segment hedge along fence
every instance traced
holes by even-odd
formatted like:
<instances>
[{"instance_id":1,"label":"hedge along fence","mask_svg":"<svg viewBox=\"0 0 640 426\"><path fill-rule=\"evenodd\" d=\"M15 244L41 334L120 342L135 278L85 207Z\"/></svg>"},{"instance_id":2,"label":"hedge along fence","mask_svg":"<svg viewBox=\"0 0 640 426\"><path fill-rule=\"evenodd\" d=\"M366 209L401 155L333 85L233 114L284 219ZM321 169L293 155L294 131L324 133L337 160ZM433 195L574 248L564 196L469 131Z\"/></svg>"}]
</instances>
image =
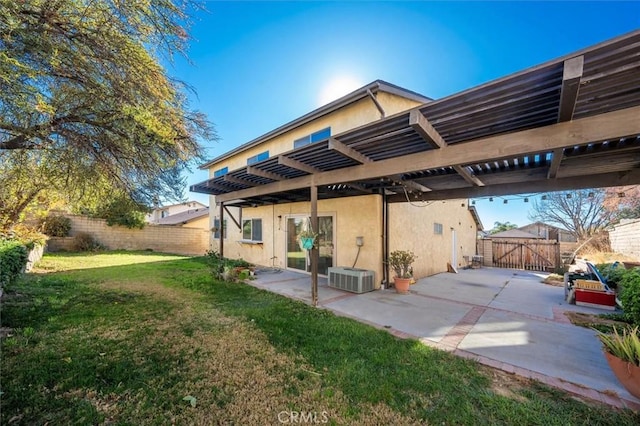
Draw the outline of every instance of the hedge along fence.
<instances>
[{"instance_id":1,"label":"hedge along fence","mask_svg":"<svg viewBox=\"0 0 640 426\"><path fill-rule=\"evenodd\" d=\"M13 240L0 240L0 287L2 287L13 282L25 270L29 256L29 251L21 242Z\"/></svg>"}]
</instances>

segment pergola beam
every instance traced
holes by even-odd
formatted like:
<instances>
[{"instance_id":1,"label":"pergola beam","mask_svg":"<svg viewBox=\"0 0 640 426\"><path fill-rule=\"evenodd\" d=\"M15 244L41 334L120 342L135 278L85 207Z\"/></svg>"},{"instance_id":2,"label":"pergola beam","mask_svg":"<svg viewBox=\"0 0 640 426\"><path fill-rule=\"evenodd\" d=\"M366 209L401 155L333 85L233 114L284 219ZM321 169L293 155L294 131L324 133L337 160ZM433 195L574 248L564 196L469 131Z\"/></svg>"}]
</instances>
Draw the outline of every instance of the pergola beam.
<instances>
[{"instance_id":1,"label":"pergola beam","mask_svg":"<svg viewBox=\"0 0 640 426\"><path fill-rule=\"evenodd\" d=\"M333 150L341 154L346 157L358 162L362 164L367 163L373 162L373 160L367 156L361 153L346 145L334 138L329 138L328 145L328 150Z\"/></svg>"},{"instance_id":2,"label":"pergola beam","mask_svg":"<svg viewBox=\"0 0 640 426\"><path fill-rule=\"evenodd\" d=\"M278 158L278 165L282 165L298 170L311 174L319 173L322 171L317 168L294 159L281 155Z\"/></svg>"},{"instance_id":3,"label":"pergola beam","mask_svg":"<svg viewBox=\"0 0 640 426\"><path fill-rule=\"evenodd\" d=\"M466 167L459 165L454 165L453 168L456 172L460 175L469 183L476 186L480 186L481 187L486 185L476 176L471 173Z\"/></svg>"},{"instance_id":4,"label":"pergola beam","mask_svg":"<svg viewBox=\"0 0 640 426\"><path fill-rule=\"evenodd\" d=\"M254 166L247 166L246 172L249 174L269 179L276 181L281 181L286 179L284 176L271 172L259 169Z\"/></svg>"},{"instance_id":5,"label":"pergola beam","mask_svg":"<svg viewBox=\"0 0 640 426\"><path fill-rule=\"evenodd\" d=\"M228 182L247 186L251 187L255 185L255 183L244 179L232 176L228 174L227 174L225 175L224 176L224 180Z\"/></svg>"},{"instance_id":6,"label":"pergola beam","mask_svg":"<svg viewBox=\"0 0 640 426\"><path fill-rule=\"evenodd\" d=\"M556 149L578 146L593 142L619 138L640 134L640 106L628 108L570 121L516 132L498 135L467 142L454 144L435 150L431 150L320 173L314 176L317 185L328 185L348 182L363 181L398 174L408 173L457 165L483 163L496 160L552 151ZM310 186L312 176L303 176L230 193L219 195L221 201L252 197L278 192L298 189Z\"/></svg>"},{"instance_id":7,"label":"pergola beam","mask_svg":"<svg viewBox=\"0 0 640 426\"><path fill-rule=\"evenodd\" d=\"M578 56L564 61L563 77L560 96L559 112L558 117L558 122L570 121L573 117L579 90L581 78L583 74L584 56Z\"/></svg>"},{"instance_id":8,"label":"pergola beam","mask_svg":"<svg viewBox=\"0 0 640 426\"><path fill-rule=\"evenodd\" d=\"M448 145L441 136L424 115L418 109L414 109L410 111L409 122L410 126L427 142L435 148L442 148Z\"/></svg>"},{"instance_id":9,"label":"pergola beam","mask_svg":"<svg viewBox=\"0 0 640 426\"><path fill-rule=\"evenodd\" d=\"M565 178L532 180L524 182L499 184L482 187L473 187L436 191L415 196L415 201L427 201L470 198L492 196L501 196L528 193L559 191L573 189L581 189L631 185L640 184L640 168L632 171L607 173L585 176L577 176ZM401 202L406 201L406 197L401 194L388 196L388 202Z\"/></svg>"},{"instance_id":10,"label":"pergola beam","mask_svg":"<svg viewBox=\"0 0 640 426\"><path fill-rule=\"evenodd\" d=\"M564 148L559 148L554 150L553 151L552 159L547 175L547 179L555 179L559 170L564 154Z\"/></svg>"},{"instance_id":11,"label":"pergola beam","mask_svg":"<svg viewBox=\"0 0 640 426\"><path fill-rule=\"evenodd\" d=\"M408 188L413 191L426 192L432 191L431 189L412 180L404 180L401 175L394 175L388 177L397 184L404 186Z\"/></svg>"},{"instance_id":12,"label":"pergola beam","mask_svg":"<svg viewBox=\"0 0 640 426\"><path fill-rule=\"evenodd\" d=\"M564 122L572 120L578 95L581 79L583 74L584 56L578 56L564 61L563 77L560 96L558 122ZM548 179L556 179L563 157L563 149L554 149L553 154L552 161L549 168L547 176Z\"/></svg>"}]
</instances>

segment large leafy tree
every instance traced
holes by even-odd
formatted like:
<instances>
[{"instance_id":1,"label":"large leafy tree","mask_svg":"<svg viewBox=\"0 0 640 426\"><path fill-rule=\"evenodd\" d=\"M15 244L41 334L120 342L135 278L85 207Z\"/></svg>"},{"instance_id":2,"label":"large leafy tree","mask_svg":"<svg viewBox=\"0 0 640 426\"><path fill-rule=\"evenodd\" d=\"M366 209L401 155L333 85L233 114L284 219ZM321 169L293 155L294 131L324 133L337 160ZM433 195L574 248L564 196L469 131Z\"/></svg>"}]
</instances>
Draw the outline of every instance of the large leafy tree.
<instances>
[{"instance_id":1,"label":"large leafy tree","mask_svg":"<svg viewBox=\"0 0 640 426\"><path fill-rule=\"evenodd\" d=\"M203 114L190 110L187 102L186 85L170 77L161 63L170 63L174 54L184 54L188 41L188 11L193 5L187 0L130 1L126 0L0 0L0 228L11 226L25 209L51 195L82 203L102 198L127 196L139 204L151 205L157 199L175 200L181 198L184 187L183 172L203 157L199 140L216 138L212 126Z\"/></svg>"},{"instance_id":2,"label":"large leafy tree","mask_svg":"<svg viewBox=\"0 0 640 426\"><path fill-rule=\"evenodd\" d=\"M519 227L515 224L508 222L510 221L502 222L498 221L494 222L494 227L490 230L490 234L493 234L509 230L518 228Z\"/></svg>"}]
</instances>

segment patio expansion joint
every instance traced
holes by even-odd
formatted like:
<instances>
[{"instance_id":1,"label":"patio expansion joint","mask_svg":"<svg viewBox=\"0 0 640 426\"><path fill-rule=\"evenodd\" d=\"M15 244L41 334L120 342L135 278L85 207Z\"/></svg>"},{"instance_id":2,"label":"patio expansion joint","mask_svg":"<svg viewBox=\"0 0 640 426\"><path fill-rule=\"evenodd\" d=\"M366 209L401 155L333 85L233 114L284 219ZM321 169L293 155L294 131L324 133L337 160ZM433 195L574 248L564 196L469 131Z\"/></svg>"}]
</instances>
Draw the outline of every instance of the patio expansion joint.
<instances>
[{"instance_id":1,"label":"patio expansion joint","mask_svg":"<svg viewBox=\"0 0 640 426\"><path fill-rule=\"evenodd\" d=\"M470 307L478 307L487 310L512 314L518 316L524 317L525 318L543 322L560 323L566 323L563 319L555 315L555 312L553 318L543 317L538 315L534 315L510 310L501 308L498 308L486 305L479 305L468 302L460 301L452 299L449 299L437 296L421 294L416 292L412 292L413 295L428 299L433 299Z\"/></svg>"},{"instance_id":2,"label":"patio expansion joint","mask_svg":"<svg viewBox=\"0 0 640 426\"><path fill-rule=\"evenodd\" d=\"M458 323L442 338L440 342L442 345L456 348L467 335L485 312L487 308L485 307L475 306L470 309Z\"/></svg>"}]
</instances>

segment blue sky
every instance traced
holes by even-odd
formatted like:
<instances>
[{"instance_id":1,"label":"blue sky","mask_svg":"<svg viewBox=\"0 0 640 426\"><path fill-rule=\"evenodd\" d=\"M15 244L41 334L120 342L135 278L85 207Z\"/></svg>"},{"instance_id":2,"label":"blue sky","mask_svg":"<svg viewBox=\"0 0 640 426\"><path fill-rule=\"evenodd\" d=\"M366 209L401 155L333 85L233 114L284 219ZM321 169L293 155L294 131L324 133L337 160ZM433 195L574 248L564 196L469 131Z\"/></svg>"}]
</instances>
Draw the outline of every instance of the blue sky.
<instances>
[{"instance_id":1,"label":"blue sky","mask_svg":"<svg viewBox=\"0 0 640 426\"><path fill-rule=\"evenodd\" d=\"M181 59L169 68L169 74L190 84L198 94L191 97L191 106L206 113L216 127L220 141L206 143L208 158L212 158L261 135L316 108L337 96L377 79L381 79L436 99L446 96L631 31L640 28L640 2L282 2L206 1L207 12L199 12L194 17L189 55L191 65ZM501 199L476 201L476 205L486 229L497 221L526 225L528 205L521 197L511 196L507 205ZM207 171L194 170L187 183L192 184L207 179ZM187 197L208 203L208 196L188 192Z\"/></svg>"}]
</instances>

